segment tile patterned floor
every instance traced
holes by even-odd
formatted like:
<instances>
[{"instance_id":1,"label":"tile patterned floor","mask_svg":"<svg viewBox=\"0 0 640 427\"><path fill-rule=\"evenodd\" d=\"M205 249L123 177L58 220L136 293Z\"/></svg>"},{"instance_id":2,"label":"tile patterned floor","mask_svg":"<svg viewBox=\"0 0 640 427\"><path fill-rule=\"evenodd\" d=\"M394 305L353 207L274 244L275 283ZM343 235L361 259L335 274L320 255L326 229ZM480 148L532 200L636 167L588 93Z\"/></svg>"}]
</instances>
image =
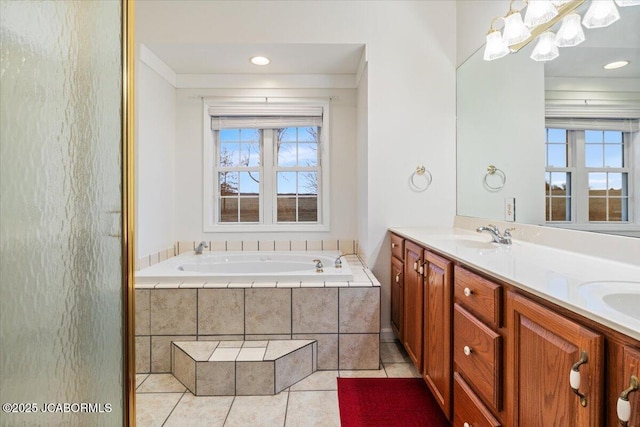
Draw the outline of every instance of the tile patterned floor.
<instances>
[{"instance_id":1,"label":"tile patterned floor","mask_svg":"<svg viewBox=\"0 0 640 427\"><path fill-rule=\"evenodd\" d=\"M243 396L197 397L193 395L170 374L137 374L137 388L136 415L138 427L172 426L243 427L306 427L317 426L336 427L340 425L337 395L337 377L420 377L401 345L397 342L380 342L381 370L339 371L319 371L274 396Z\"/></svg>"}]
</instances>

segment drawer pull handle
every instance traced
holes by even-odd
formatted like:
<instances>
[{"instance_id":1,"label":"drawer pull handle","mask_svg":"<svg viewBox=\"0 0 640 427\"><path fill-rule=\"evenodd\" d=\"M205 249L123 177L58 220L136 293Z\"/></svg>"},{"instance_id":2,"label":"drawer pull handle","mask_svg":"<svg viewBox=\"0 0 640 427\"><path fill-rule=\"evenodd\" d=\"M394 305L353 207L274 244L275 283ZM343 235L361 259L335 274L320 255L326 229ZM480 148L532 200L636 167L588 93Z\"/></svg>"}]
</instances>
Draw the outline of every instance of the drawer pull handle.
<instances>
[{"instance_id":1,"label":"drawer pull handle","mask_svg":"<svg viewBox=\"0 0 640 427\"><path fill-rule=\"evenodd\" d=\"M463 349L463 351L466 356L470 356L473 351L471 347L467 346L464 346Z\"/></svg>"},{"instance_id":2,"label":"drawer pull handle","mask_svg":"<svg viewBox=\"0 0 640 427\"><path fill-rule=\"evenodd\" d=\"M472 293L473 293L471 289L467 287L465 287L463 293L464 291L464 295L468 297L472 295Z\"/></svg>"},{"instance_id":3,"label":"drawer pull handle","mask_svg":"<svg viewBox=\"0 0 640 427\"><path fill-rule=\"evenodd\" d=\"M467 423L469 422L464 422L463 427L472 427L471 424Z\"/></svg>"},{"instance_id":4,"label":"drawer pull handle","mask_svg":"<svg viewBox=\"0 0 640 427\"><path fill-rule=\"evenodd\" d=\"M400 281L400 279L401 273L397 273L395 276L395 283L399 283Z\"/></svg>"},{"instance_id":5,"label":"drawer pull handle","mask_svg":"<svg viewBox=\"0 0 640 427\"><path fill-rule=\"evenodd\" d=\"M587 400L586 396L579 391L581 379L580 373L579 369L581 365L588 363L588 357L587 352L583 350L580 358L572 367L570 373L570 386L572 390L580 399L580 403L583 407L587 407Z\"/></svg>"},{"instance_id":6,"label":"drawer pull handle","mask_svg":"<svg viewBox=\"0 0 640 427\"><path fill-rule=\"evenodd\" d=\"M391 247L392 249L396 248L397 245L395 243L391 243Z\"/></svg>"},{"instance_id":7,"label":"drawer pull handle","mask_svg":"<svg viewBox=\"0 0 640 427\"><path fill-rule=\"evenodd\" d=\"M415 272L416 271L417 273L418 269L418 262L414 262L413 267Z\"/></svg>"},{"instance_id":8,"label":"drawer pull handle","mask_svg":"<svg viewBox=\"0 0 640 427\"><path fill-rule=\"evenodd\" d=\"M631 405L629 401L628 395L633 392L639 390L640 386L640 381L636 376L632 375L630 378L630 386L621 393L617 401L617 415L619 423L624 427L628 427L628 422L631 417Z\"/></svg>"}]
</instances>

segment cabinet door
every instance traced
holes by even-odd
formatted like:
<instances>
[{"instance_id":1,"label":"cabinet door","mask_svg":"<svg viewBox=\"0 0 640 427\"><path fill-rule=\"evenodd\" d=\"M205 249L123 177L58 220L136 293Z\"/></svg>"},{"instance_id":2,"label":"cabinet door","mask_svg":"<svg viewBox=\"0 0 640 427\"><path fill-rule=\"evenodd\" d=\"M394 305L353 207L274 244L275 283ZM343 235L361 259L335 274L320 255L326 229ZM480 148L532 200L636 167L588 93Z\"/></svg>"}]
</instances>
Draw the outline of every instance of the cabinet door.
<instances>
[{"instance_id":1,"label":"cabinet door","mask_svg":"<svg viewBox=\"0 0 640 427\"><path fill-rule=\"evenodd\" d=\"M451 419L451 343L452 283L452 265L450 261L426 251L425 259L426 274L424 288L424 323L423 376L440 406L448 419Z\"/></svg>"},{"instance_id":2,"label":"cabinet door","mask_svg":"<svg viewBox=\"0 0 640 427\"><path fill-rule=\"evenodd\" d=\"M612 426L618 422L617 405L618 398L622 391L626 390L630 387L631 381L631 377L634 376L640 380L640 350L625 345L622 352L622 361L621 365L616 364L614 370L618 371L622 375L617 377L617 386L609 391L615 403L611 407L611 413L608 418ZM636 390L628 394L627 396L631 410L630 417L628 424L629 427L640 427L640 390Z\"/></svg>"},{"instance_id":3,"label":"cabinet door","mask_svg":"<svg viewBox=\"0 0 640 427\"><path fill-rule=\"evenodd\" d=\"M517 294L509 293L508 304L509 351L508 356L510 364L509 381L514 382L509 389L513 392L513 426L569 426L578 427L597 426L602 424L603 365L603 337L568 319ZM586 397L586 406L582 405L580 399L572 390L569 383L570 372L575 363L579 361L583 352L587 353L588 361L579 367L580 383L578 391Z\"/></svg>"},{"instance_id":4,"label":"cabinet door","mask_svg":"<svg viewBox=\"0 0 640 427\"><path fill-rule=\"evenodd\" d=\"M404 270L404 263L394 256L392 256L391 269L391 326L396 336L401 342L403 341L404 295Z\"/></svg>"},{"instance_id":5,"label":"cabinet door","mask_svg":"<svg viewBox=\"0 0 640 427\"><path fill-rule=\"evenodd\" d=\"M405 242L405 249L404 282L404 320L403 329L404 345L406 350L419 372L422 372L423 306L423 249L419 246L411 242Z\"/></svg>"}]
</instances>

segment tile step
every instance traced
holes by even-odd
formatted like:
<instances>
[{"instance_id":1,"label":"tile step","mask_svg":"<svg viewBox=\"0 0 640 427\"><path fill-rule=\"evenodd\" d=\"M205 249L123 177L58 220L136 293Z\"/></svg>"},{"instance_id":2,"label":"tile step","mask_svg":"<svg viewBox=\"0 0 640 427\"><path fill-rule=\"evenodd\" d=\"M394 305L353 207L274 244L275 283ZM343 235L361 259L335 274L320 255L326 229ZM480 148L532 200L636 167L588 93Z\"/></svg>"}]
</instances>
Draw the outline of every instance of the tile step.
<instances>
[{"instance_id":1,"label":"tile step","mask_svg":"<svg viewBox=\"0 0 640 427\"><path fill-rule=\"evenodd\" d=\"M171 373L196 396L267 395L276 394L308 376L317 370L317 340L266 340L264 341L200 341L172 342L171 350L172 358Z\"/></svg>"}]
</instances>

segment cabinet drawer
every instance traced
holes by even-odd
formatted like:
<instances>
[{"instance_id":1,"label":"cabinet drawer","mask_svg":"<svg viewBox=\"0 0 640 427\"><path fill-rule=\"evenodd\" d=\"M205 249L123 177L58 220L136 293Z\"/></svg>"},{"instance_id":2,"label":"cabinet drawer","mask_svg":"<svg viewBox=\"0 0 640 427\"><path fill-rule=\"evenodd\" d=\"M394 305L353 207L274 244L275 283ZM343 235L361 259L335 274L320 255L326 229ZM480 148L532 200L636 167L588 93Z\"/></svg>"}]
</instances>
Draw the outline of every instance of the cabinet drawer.
<instances>
[{"instance_id":1,"label":"cabinet drawer","mask_svg":"<svg viewBox=\"0 0 640 427\"><path fill-rule=\"evenodd\" d=\"M500 327L501 323L501 304L502 286L492 282L461 267L456 266L454 272L454 294L456 301L485 322L496 328Z\"/></svg>"},{"instance_id":2,"label":"cabinet drawer","mask_svg":"<svg viewBox=\"0 0 640 427\"><path fill-rule=\"evenodd\" d=\"M458 373L454 373L454 412L453 427L463 427L467 426L474 427L500 427L501 425L461 377Z\"/></svg>"},{"instance_id":3,"label":"cabinet drawer","mask_svg":"<svg viewBox=\"0 0 640 427\"><path fill-rule=\"evenodd\" d=\"M455 303L454 308L454 361L467 382L471 384L478 394L482 397L497 410L501 410L501 353L502 337L492 330L459 305Z\"/></svg>"},{"instance_id":4,"label":"cabinet drawer","mask_svg":"<svg viewBox=\"0 0 640 427\"><path fill-rule=\"evenodd\" d=\"M401 237L394 234L391 234L391 255L401 260L405 259L404 258L404 239Z\"/></svg>"}]
</instances>

